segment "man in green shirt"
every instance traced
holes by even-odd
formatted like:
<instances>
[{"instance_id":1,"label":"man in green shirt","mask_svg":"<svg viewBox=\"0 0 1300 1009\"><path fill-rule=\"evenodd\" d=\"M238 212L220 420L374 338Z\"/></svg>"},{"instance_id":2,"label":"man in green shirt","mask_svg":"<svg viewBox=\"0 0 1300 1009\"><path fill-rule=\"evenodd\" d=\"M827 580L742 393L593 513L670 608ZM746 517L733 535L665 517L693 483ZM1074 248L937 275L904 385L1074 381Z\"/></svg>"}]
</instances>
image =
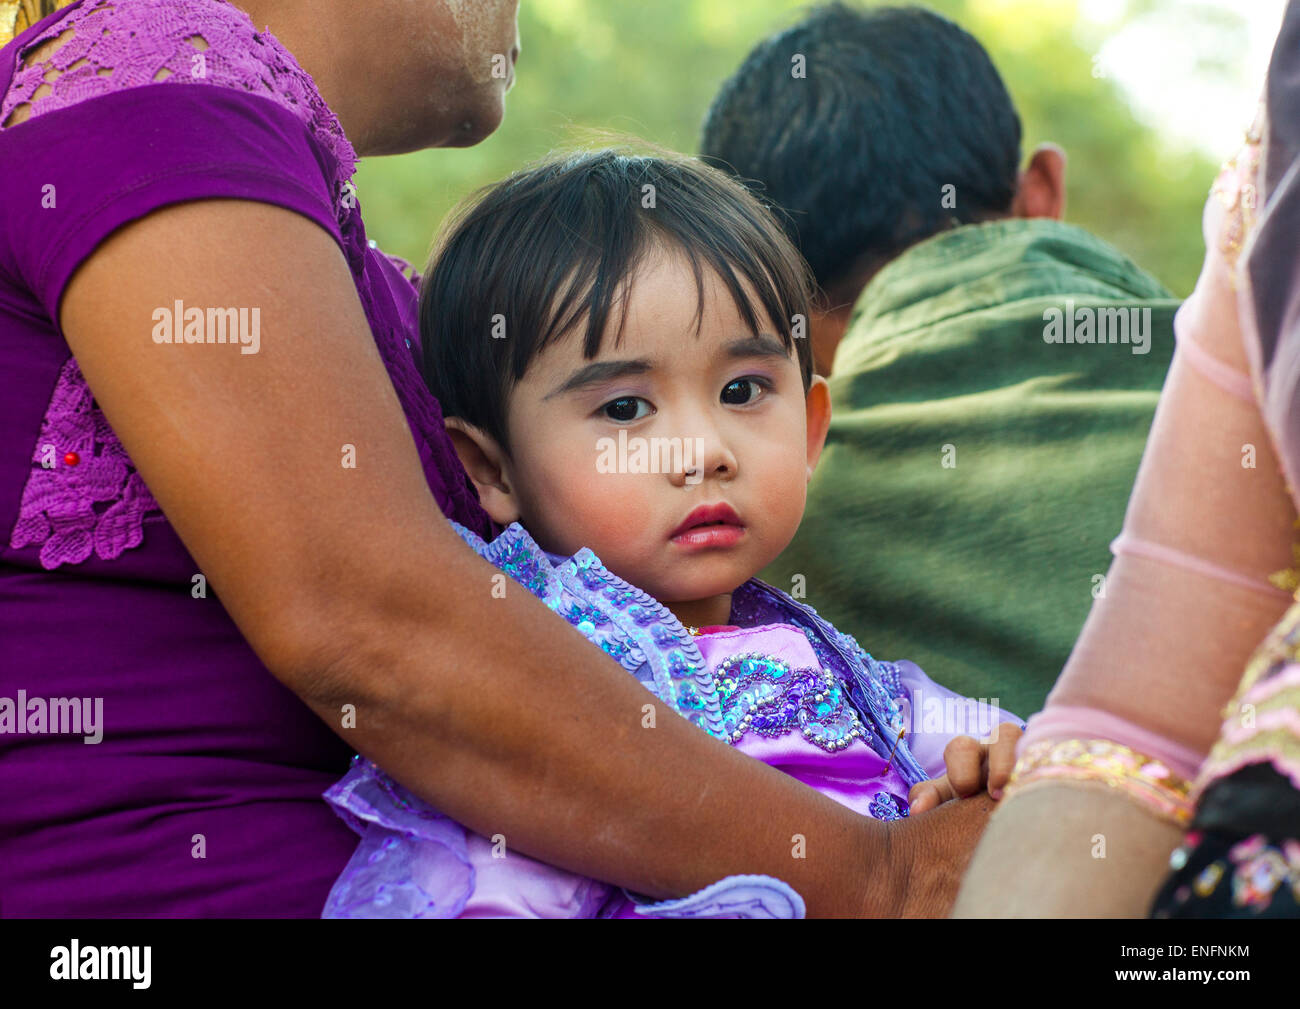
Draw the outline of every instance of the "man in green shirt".
<instances>
[{"instance_id":1,"label":"man in green shirt","mask_svg":"<svg viewBox=\"0 0 1300 1009\"><path fill-rule=\"evenodd\" d=\"M763 577L800 596L883 659L912 659L944 686L1027 716L1041 709L1095 598L1105 591L1109 542L1118 534L1173 347L1171 294L1116 250L1083 230L1064 224L1064 155L1052 145L1040 146L1020 169L1021 122L996 70L978 41L951 22L919 7L858 10L833 3L759 45L720 91L703 126L702 155L747 180L779 210L816 275L825 300L807 326L819 372L829 374L834 412L825 452L810 486L807 513L797 538Z\"/></svg>"}]
</instances>

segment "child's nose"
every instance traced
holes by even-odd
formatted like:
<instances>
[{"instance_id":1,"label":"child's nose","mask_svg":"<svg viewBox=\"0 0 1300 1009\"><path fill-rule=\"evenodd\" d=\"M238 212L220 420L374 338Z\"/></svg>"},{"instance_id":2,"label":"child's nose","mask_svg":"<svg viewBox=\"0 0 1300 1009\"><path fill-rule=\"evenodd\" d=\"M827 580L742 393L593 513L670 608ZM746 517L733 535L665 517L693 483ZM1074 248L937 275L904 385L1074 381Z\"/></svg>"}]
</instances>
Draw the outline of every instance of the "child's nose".
<instances>
[{"instance_id":1,"label":"child's nose","mask_svg":"<svg viewBox=\"0 0 1300 1009\"><path fill-rule=\"evenodd\" d=\"M727 481L735 478L738 473L738 462L729 445L715 431L685 439L684 464L683 472L673 474L673 483L678 486L688 486L701 483L707 479Z\"/></svg>"}]
</instances>

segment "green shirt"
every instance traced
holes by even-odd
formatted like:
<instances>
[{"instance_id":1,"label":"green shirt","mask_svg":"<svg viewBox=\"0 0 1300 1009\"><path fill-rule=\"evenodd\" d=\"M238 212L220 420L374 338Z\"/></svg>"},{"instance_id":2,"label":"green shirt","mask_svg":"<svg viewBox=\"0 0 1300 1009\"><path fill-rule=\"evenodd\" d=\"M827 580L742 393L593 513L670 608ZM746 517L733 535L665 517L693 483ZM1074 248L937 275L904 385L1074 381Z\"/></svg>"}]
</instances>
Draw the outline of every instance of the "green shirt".
<instances>
[{"instance_id":1,"label":"green shirt","mask_svg":"<svg viewBox=\"0 0 1300 1009\"><path fill-rule=\"evenodd\" d=\"M1066 660L1110 563L1108 544L1118 534L1173 347L1172 319L1178 304L1160 284L1107 244L1080 229L1055 221L1014 219L956 228L913 247L882 269L862 292L836 357L830 385L834 410L826 449L811 484L807 511L796 539L762 577L808 602L881 659L911 659L942 685L1026 716L1038 711Z\"/></svg>"}]
</instances>

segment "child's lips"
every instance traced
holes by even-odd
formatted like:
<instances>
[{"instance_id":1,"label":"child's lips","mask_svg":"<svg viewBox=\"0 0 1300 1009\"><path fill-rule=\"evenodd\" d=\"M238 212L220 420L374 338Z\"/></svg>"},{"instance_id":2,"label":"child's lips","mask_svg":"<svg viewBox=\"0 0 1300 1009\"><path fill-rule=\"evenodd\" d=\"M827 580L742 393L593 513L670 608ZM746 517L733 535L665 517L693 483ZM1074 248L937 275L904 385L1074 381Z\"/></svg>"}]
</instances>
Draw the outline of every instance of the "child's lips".
<instances>
[{"instance_id":1,"label":"child's lips","mask_svg":"<svg viewBox=\"0 0 1300 1009\"><path fill-rule=\"evenodd\" d=\"M728 523L696 526L675 534L671 538L673 543L691 549L699 549L717 547L729 547L740 541L745 534L745 527Z\"/></svg>"},{"instance_id":2,"label":"child's lips","mask_svg":"<svg viewBox=\"0 0 1300 1009\"><path fill-rule=\"evenodd\" d=\"M672 542L691 549L732 546L744 536L745 528L736 512L726 503L697 506L670 536Z\"/></svg>"}]
</instances>

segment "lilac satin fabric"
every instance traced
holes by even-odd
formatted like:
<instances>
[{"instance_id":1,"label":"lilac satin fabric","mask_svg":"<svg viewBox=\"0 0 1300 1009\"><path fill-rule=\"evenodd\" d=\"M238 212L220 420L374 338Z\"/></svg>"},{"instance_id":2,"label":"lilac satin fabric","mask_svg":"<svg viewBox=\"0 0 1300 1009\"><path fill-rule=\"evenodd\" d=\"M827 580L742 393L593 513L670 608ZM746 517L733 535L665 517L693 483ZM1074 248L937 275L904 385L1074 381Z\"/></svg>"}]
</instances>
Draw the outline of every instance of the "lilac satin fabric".
<instances>
[{"instance_id":1,"label":"lilac satin fabric","mask_svg":"<svg viewBox=\"0 0 1300 1009\"><path fill-rule=\"evenodd\" d=\"M491 529L444 433L437 404L423 389L409 343L415 335L415 288L384 255L368 247L358 207L340 207L334 187L340 152L279 102L219 85L220 50L209 52L210 83L143 84L38 115L0 133L0 162L6 170L0 209L0 464L0 698L102 698L103 740L89 745L77 734L0 733L0 913L12 916L317 916L332 882L356 848L355 836L319 797L346 769L352 752L264 667L212 593L200 600L190 594L197 567L161 511L137 515L139 536L120 544L120 554L42 564L39 542L10 546L42 432L63 430L50 402L70 353L56 322L59 300L72 272L114 229L168 204L201 198L238 198L275 204L313 220L338 243L407 417L433 495L448 516L489 536ZM18 48L47 26L40 25L0 52L0 93L8 83ZM75 502L56 490L39 503L56 527ZM201 0L172 9L248 20L229 6ZM96 420L96 452L120 447L102 417ZM120 4L119 17L166 6ZM54 186L56 207L41 206L45 186ZM131 55L123 32L117 52Z\"/></svg>"}]
</instances>

